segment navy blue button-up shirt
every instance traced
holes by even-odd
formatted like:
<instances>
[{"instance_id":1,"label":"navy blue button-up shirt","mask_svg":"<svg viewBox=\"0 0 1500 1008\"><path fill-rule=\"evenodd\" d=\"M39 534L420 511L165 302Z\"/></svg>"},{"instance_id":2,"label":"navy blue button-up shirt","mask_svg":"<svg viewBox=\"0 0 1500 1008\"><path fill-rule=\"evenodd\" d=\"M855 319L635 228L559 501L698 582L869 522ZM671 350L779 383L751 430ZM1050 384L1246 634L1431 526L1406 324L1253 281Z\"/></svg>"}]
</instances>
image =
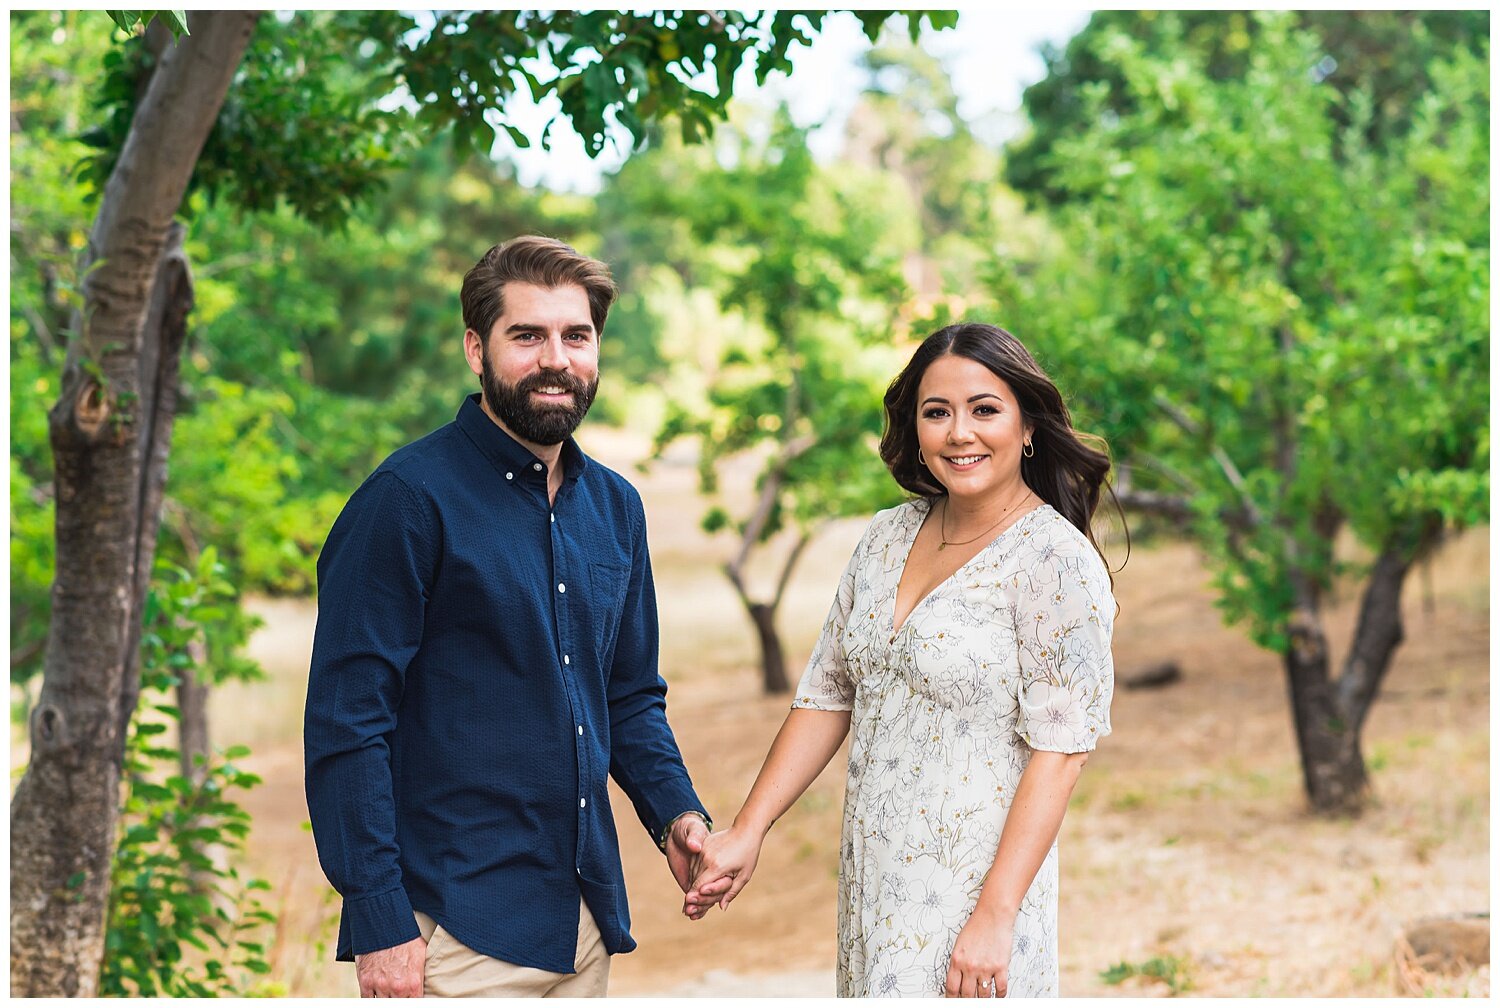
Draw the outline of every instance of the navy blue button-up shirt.
<instances>
[{"instance_id":1,"label":"navy blue button-up shirt","mask_svg":"<svg viewBox=\"0 0 1500 1008\"><path fill-rule=\"evenodd\" d=\"M683 811L702 811L665 716L666 685L659 675L656 607L641 497L624 478L586 457L571 439L563 446L564 484L549 506L546 467L485 415L475 394L465 401L454 422L395 452L359 487L333 526L318 562L319 606L309 683L304 737L308 802L320 863L344 901L337 951L340 960L418 938L413 908L428 914L468 947L504 961L560 973L573 973L581 892L611 954L634 949L606 776L614 775L654 839Z\"/></svg>"}]
</instances>

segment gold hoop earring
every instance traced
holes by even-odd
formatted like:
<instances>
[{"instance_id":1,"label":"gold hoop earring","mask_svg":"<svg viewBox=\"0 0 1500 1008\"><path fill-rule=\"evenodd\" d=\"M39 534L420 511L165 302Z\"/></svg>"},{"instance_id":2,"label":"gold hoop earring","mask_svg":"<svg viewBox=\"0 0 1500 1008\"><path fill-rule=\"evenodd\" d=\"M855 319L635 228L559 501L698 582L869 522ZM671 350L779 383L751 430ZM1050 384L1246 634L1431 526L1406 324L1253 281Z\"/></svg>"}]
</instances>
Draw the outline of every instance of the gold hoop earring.
<instances>
[{"instance_id":1,"label":"gold hoop earring","mask_svg":"<svg viewBox=\"0 0 1500 1008\"><path fill-rule=\"evenodd\" d=\"M927 465L926 460L919 449L918 454L919 463L926 468Z\"/></svg>"},{"instance_id":2,"label":"gold hoop earring","mask_svg":"<svg viewBox=\"0 0 1500 1008\"><path fill-rule=\"evenodd\" d=\"M1030 458L1035 455L1035 449L1031 442L1028 441L1023 444L1023 457Z\"/></svg>"}]
</instances>

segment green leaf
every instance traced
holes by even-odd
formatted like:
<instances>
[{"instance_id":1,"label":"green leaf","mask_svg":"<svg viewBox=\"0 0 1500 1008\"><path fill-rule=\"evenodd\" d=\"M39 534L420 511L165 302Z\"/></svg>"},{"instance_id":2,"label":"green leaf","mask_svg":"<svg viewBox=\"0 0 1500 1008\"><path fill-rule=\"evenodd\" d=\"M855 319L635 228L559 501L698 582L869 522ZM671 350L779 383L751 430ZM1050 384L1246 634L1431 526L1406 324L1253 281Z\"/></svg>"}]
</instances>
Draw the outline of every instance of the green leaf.
<instances>
[{"instance_id":1,"label":"green leaf","mask_svg":"<svg viewBox=\"0 0 1500 1008\"><path fill-rule=\"evenodd\" d=\"M504 123L504 127L513 142L519 148L528 149L531 144L530 138L524 132L508 123Z\"/></svg>"},{"instance_id":2,"label":"green leaf","mask_svg":"<svg viewBox=\"0 0 1500 1008\"><path fill-rule=\"evenodd\" d=\"M128 33L132 33L141 22L145 12L139 11L107 11L108 15L119 28Z\"/></svg>"},{"instance_id":3,"label":"green leaf","mask_svg":"<svg viewBox=\"0 0 1500 1008\"><path fill-rule=\"evenodd\" d=\"M190 34L187 25L186 10L166 10L156 12L156 17L162 20L172 31L175 37L181 37Z\"/></svg>"}]
</instances>

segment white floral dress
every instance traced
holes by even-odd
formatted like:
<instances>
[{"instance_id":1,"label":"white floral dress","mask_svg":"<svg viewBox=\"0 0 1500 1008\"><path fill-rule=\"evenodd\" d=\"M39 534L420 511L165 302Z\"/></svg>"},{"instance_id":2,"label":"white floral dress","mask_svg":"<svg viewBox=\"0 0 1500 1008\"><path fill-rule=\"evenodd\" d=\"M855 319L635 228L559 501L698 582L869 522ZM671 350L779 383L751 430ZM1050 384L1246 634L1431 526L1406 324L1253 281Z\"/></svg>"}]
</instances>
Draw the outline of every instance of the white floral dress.
<instances>
[{"instance_id":1,"label":"white floral dress","mask_svg":"<svg viewBox=\"0 0 1500 1008\"><path fill-rule=\"evenodd\" d=\"M1110 647L1114 608L1107 571L1088 539L1048 504L1027 513L915 606L898 631L893 628L895 596L907 555L931 504L920 499L875 515L845 570L833 605L792 707L853 712L841 845L838 930L838 991L840 996L936 996L942 994L955 939L969 917L994 859L1014 790L1034 748L1067 753L1091 750L1110 729L1113 666ZM1058 862L1054 844L1029 888L1016 919L1008 996L1056 996L1058 991L1057 918Z\"/></svg>"}]
</instances>

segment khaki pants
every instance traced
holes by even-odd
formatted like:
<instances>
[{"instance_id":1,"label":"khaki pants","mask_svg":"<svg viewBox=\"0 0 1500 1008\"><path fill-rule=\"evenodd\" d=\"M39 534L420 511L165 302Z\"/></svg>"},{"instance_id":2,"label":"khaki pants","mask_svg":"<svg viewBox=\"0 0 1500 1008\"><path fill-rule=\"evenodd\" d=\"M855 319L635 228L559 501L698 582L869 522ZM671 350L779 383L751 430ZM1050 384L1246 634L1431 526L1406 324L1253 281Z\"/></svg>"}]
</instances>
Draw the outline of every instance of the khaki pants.
<instances>
[{"instance_id":1,"label":"khaki pants","mask_svg":"<svg viewBox=\"0 0 1500 1008\"><path fill-rule=\"evenodd\" d=\"M597 926L586 904L580 898L580 920L577 938L574 974L557 973L508 963L473 951L423 913L414 912L422 936L428 943L424 983L425 997L603 997L606 992L610 961Z\"/></svg>"}]
</instances>

